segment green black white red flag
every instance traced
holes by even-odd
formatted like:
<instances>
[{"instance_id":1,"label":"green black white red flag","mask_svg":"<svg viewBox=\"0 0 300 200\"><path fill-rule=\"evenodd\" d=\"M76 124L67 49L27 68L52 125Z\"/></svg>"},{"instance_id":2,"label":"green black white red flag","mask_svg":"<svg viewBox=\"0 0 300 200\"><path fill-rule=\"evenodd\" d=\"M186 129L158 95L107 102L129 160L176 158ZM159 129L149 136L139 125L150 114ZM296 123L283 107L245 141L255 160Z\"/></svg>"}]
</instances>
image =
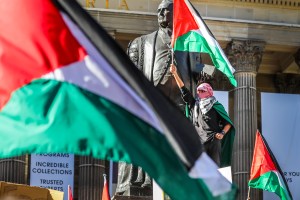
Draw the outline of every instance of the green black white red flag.
<instances>
[{"instance_id":1,"label":"green black white red flag","mask_svg":"<svg viewBox=\"0 0 300 200\"><path fill-rule=\"evenodd\" d=\"M233 199L236 191L229 182L217 171L217 167L204 152L193 125L150 83L134 65L125 53L97 22L92 19L79 5L76 1L64 0L55 1L47 0L26 1L22 0L11 0L9 1L0 1L0 109L0 158L15 156L27 153L73 153L81 155L90 155L96 158L129 162L142 167L163 189L174 200L186 199L187 195L189 200L208 199Z\"/></svg>"},{"instance_id":2,"label":"green black white red flag","mask_svg":"<svg viewBox=\"0 0 300 200\"><path fill-rule=\"evenodd\" d=\"M111 200L109 192L109 188L108 183L106 177L106 175L102 175L104 176L104 184L102 192L102 199L100 200Z\"/></svg>"},{"instance_id":3,"label":"green black white red flag","mask_svg":"<svg viewBox=\"0 0 300 200\"><path fill-rule=\"evenodd\" d=\"M200 52L209 54L216 68L227 76L232 85L237 86L237 83L233 75L234 69L228 60L222 49L207 26L203 20L200 15L190 2L189 0L174 0L173 27L173 33L172 44L174 51Z\"/></svg>"},{"instance_id":4,"label":"green black white red flag","mask_svg":"<svg viewBox=\"0 0 300 200\"><path fill-rule=\"evenodd\" d=\"M73 200L72 190L70 185L68 185L68 200Z\"/></svg>"},{"instance_id":5,"label":"green black white red flag","mask_svg":"<svg viewBox=\"0 0 300 200\"><path fill-rule=\"evenodd\" d=\"M293 200L287 184L285 180L282 172L265 140L259 131L257 131L252 164L250 178L248 185L253 188L261 189L264 190L275 193L283 200Z\"/></svg>"}]
</instances>

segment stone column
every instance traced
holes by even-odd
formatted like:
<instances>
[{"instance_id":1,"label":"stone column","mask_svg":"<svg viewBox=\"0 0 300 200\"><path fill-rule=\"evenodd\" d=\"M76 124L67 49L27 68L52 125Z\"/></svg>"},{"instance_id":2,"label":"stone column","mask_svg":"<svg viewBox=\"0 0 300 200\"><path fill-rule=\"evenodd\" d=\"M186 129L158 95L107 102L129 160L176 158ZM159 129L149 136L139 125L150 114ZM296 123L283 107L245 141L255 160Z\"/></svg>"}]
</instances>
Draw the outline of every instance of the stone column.
<instances>
[{"instance_id":1,"label":"stone column","mask_svg":"<svg viewBox=\"0 0 300 200\"><path fill-rule=\"evenodd\" d=\"M10 182L15 183L22 184L26 184L27 182L26 174L27 176L26 169L26 161L29 160L25 158L28 158L24 155L25 156L11 157L13 158L1 159L0 162L0 181Z\"/></svg>"},{"instance_id":2,"label":"stone column","mask_svg":"<svg viewBox=\"0 0 300 200\"><path fill-rule=\"evenodd\" d=\"M90 157L85 156L81 156L79 159L79 175L78 180L79 178L78 191L78 200L101 200L102 193L104 182L103 173L107 174L105 170L105 165L106 161L101 160ZM106 177L109 178L108 176Z\"/></svg>"},{"instance_id":3,"label":"stone column","mask_svg":"<svg viewBox=\"0 0 300 200\"><path fill-rule=\"evenodd\" d=\"M229 60L237 72L234 73L238 86L233 90L234 94L234 122L236 130L236 134L233 152L232 173L233 171L233 182L237 184L240 191L238 199L243 200L247 199L249 178L252 161L256 130L257 130L257 101L256 97L257 93L256 88L256 75L262 58L264 43L255 41L245 40L234 40L230 43L229 43L226 49ZM260 191L252 188L250 194L251 199L258 200L263 198Z\"/></svg>"}]
</instances>

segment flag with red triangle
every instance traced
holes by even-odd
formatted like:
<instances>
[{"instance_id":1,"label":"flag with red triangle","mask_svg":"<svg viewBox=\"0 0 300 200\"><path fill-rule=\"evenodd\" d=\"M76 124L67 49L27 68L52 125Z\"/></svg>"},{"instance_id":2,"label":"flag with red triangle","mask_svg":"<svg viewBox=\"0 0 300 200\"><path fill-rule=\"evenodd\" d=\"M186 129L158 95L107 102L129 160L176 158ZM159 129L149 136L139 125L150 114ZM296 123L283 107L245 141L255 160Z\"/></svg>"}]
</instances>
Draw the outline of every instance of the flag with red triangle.
<instances>
[{"instance_id":1,"label":"flag with red triangle","mask_svg":"<svg viewBox=\"0 0 300 200\"><path fill-rule=\"evenodd\" d=\"M254 149L252 165L251 170L250 179L248 184L250 187L264 190L275 193L283 200L292 200L292 197L282 172L276 160L267 144L265 140L259 131L257 131L256 136L256 140Z\"/></svg>"},{"instance_id":2,"label":"flag with red triangle","mask_svg":"<svg viewBox=\"0 0 300 200\"><path fill-rule=\"evenodd\" d=\"M73 200L72 190L70 185L68 185L68 200Z\"/></svg>"},{"instance_id":3,"label":"flag with red triangle","mask_svg":"<svg viewBox=\"0 0 300 200\"><path fill-rule=\"evenodd\" d=\"M109 189L106 177L106 175L104 175L104 184L102 194L102 200L111 200L109 192Z\"/></svg>"},{"instance_id":4,"label":"flag with red triangle","mask_svg":"<svg viewBox=\"0 0 300 200\"><path fill-rule=\"evenodd\" d=\"M174 6L173 33L172 44L174 51L180 51L208 53L210 56L213 63L217 69L227 76L232 85L237 86L237 83L233 75L234 69L228 60L222 49L205 23L196 9L192 5L189 0L174 0Z\"/></svg>"}]
</instances>

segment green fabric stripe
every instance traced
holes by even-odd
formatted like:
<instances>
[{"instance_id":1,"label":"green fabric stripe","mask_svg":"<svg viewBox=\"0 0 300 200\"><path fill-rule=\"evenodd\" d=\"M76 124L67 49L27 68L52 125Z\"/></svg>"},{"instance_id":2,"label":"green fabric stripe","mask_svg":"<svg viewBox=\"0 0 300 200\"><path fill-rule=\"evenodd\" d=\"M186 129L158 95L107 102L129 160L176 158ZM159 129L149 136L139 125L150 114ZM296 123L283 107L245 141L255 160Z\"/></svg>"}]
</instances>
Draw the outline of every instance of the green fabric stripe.
<instances>
[{"instance_id":1,"label":"green fabric stripe","mask_svg":"<svg viewBox=\"0 0 300 200\"><path fill-rule=\"evenodd\" d=\"M1 148L0 155L1 158L28 153L73 153L83 155L89 155L101 159L111 159L115 161L121 160L131 162L143 167L144 170L159 183L166 192L172 195L171 198L175 200L180 200L188 198L192 200L205 199L213 199L205 184L199 179L191 179L181 162L167 141L165 137L150 126L115 104L107 100L68 83L41 79L35 81L30 84L23 87L13 93L11 99L0 113L0 119L1 123L0 132L0 144ZM226 199L231 199L228 195Z\"/></svg>"},{"instance_id":2,"label":"green fabric stripe","mask_svg":"<svg viewBox=\"0 0 300 200\"><path fill-rule=\"evenodd\" d=\"M237 86L237 83L230 69L227 64L227 63L224 59L219 50L216 46L212 46L208 44L205 38L203 37L198 33L194 31L191 31L177 38L174 45L174 51L180 51L197 52L201 52L210 54L210 56L216 68L226 75L234 86Z\"/></svg>"},{"instance_id":3,"label":"green fabric stripe","mask_svg":"<svg viewBox=\"0 0 300 200\"><path fill-rule=\"evenodd\" d=\"M263 174L259 177L255 179L249 181L248 185L253 188L261 189L264 190L275 193L282 199L280 200L291 200L291 199L286 188L285 189L285 185L280 185L280 181L278 176L277 175L277 174L272 171L270 171L268 172Z\"/></svg>"},{"instance_id":4,"label":"green fabric stripe","mask_svg":"<svg viewBox=\"0 0 300 200\"><path fill-rule=\"evenodd\" d=\"M232 127L230 129L225 135L221 142L221 161L220 166L223 167L230 166L231 164L232 155L234 139L235 137L235 128L233 123L229 117L222 104L217 101L213 106L213 107L221 116L223 118L228 122L230 123Z\"/></svg>"}]
</instances>

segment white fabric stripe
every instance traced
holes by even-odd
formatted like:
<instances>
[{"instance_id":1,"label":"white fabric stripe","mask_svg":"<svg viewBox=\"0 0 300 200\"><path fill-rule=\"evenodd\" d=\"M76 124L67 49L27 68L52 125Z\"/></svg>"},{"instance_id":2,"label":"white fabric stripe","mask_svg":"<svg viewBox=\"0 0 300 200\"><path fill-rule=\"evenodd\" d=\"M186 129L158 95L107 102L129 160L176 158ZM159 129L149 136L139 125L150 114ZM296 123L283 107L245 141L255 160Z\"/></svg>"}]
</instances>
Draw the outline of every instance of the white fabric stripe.
<instances>
[{"instance_id":1,"label":"white fabric stripe","mask_svg":"<svg viewBox=\"0 0 300 200\"><path fill-rule=\"evenodd\" d=\"M222 56L226 62L228 66L229 66L232 73L232 75L235 71L235 70L232 66L228 60L221 47L220 47L218 42L213 38L208 30L207 30L205 25L204 24L204 23L198 15L199 14L195 13L193 8L189 2L187 1L189 0L184 0L186 4L194 18L199 28L200 29L195 32L197 32L205 38L209 45L214 46L218 47L217 48L220 52Z\"/></svg>"},{"instance_id":2,"label":"white fabric stripe","mask_svg":"<svg viewBox=\"0 0 300 200\"><path fill-rule=\"evenodd\" d=\"M278 179L280 186L281 187L285 189L286 191L286 187L281 175L278 171L272 170L273 174L274 172L278 178Z\"/></svg>"},{"instance_id":3,"label":"white fabric stripe","mask_svg":"<svg viewBox=\"0 0 300 200\"><path fill-rule=\"evenodd\" d=\"M121 106L138 117L142 119L154 127L160 132L163 133L160 122L152 110L127 84L115 71L106 60L95 48L91 43L72 21L65 15L61 13L65 22L69 27L71 32L81 45L85 48L89 55L83 61L70 64L71 65L66 66L44 76L44 78L49 78L72 83L80 87L96 94L104 97Z\"/></svg>"},{"instance_id":4,"label":"white fabric stripe","mask_svg":"<svg viewBox=\"0 0 300 200\"><path fill-rule=\"evenodd\" d=\"M218 167L217 166L208 156L205 152L203 152L195 163L195 164L189 173L189 176L196 179L200 178L203 179L203 180L213 196L218 196L231 191L231 183L218 171Z\"/></svg>"}]
</instances>

